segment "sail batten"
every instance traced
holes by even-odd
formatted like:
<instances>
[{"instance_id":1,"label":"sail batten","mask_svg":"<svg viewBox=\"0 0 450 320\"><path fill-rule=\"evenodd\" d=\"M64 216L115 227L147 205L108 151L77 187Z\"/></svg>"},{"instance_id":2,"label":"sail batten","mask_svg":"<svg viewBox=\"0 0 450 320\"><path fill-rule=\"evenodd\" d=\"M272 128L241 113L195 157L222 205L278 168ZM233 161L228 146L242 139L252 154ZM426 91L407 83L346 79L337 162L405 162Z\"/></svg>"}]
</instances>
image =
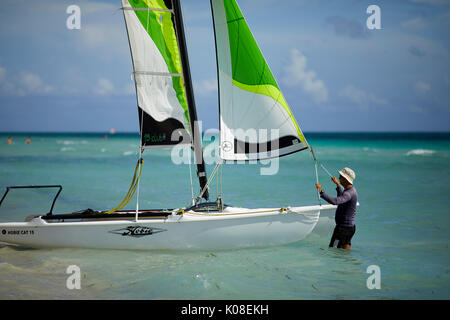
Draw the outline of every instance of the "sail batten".
<instances>
[{"instance_id":1,"label":"sail batten","mask_svg":"<svg viewBox=\"0 0 450 320\"><path fill-rule=\"evenodd\" d=\"M308 148L308 144L289 107L235 0L211 0L216 48L219 90L220 141L221 139L220 157L225 160L259 160L287 155ZM264 152L258 152L262 148L270 151ZM258 146L251 149L247 146Z\"/></svg>"},{"instance_id":2,"label":"sail batten","mask_svg":"<svg viewBox=\"0 0 450 320\"><path fill-rule=\"evenodd\" d=\"M151 11L168 12L172 12L173 14L173 10L169 9L153 8L141 8L125 7L120 8L123 10L140 11Z\"/></svg>"},{"instance_id":3,"label":"sail batten","mask_svg":"<svg viewBox=\"0 0 450 320\"><path fill-rule=\"evenodd\" d=\"M136 75L148 75L163 76L178 77L182 77L183 75L179 73L169 73L165 72L147 71L134 71L136 72L132 72Z\"/></svg>"}]
</instances>

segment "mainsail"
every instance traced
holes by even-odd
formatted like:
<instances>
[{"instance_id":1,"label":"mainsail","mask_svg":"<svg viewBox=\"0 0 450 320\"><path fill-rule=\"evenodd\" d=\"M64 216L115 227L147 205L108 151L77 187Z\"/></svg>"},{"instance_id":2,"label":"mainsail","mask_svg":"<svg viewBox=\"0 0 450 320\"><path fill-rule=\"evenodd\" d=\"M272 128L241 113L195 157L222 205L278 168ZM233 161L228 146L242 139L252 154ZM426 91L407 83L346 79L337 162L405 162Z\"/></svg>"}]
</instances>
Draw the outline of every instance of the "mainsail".
<instances>
[{"instance_id":1,"label":"mainsail","mask_svg":"<svg viewBox=\"0 0 450 320\"><path fill-rule=\"evenodd\" d=\"M295 119L248 26L235 0L211 0L216 47L219 90L220 135L221 146L220 151L220 157L225 160L259 160L282 156L306 149L308 144Z\"/></svg>"},{"instance_id":2,"label":"mainsail","mask_svg":"<svg viewBox=\"0 0 450 320\"><path fill-rule=\"evenodd\" d=\"M179 0L122 0L122 5L132 57L136 90L142 149L157 147L170 147L183 143L191 143L194 149L200 186L202 190L206 184L206 175L202 151L201 136L196 122L197 118L186 48L181 10ZM207 191L202 197L208 199Z\"/></svg>"}]
</instances>

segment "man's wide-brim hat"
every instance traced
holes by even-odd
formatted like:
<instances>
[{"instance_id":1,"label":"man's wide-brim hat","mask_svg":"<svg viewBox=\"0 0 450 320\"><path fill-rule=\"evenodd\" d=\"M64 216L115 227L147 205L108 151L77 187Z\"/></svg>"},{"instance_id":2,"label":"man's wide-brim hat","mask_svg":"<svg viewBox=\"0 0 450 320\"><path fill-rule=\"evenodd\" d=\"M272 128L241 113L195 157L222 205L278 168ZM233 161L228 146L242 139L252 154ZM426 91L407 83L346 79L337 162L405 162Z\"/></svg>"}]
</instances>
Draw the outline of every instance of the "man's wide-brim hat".
<instances>
[{"instance_id":1,"label":"man's wide-brim hat","mask_svg":"<svg viewBox=\"0 0 450 320\"><path fill-rule=\"evenodd\" d=\"M355 178L355 172L351 169L347 167L346 167L339 171L339 174L345 178L350 184L353 184L353 182Z\"/></svg>"}]
</instances>

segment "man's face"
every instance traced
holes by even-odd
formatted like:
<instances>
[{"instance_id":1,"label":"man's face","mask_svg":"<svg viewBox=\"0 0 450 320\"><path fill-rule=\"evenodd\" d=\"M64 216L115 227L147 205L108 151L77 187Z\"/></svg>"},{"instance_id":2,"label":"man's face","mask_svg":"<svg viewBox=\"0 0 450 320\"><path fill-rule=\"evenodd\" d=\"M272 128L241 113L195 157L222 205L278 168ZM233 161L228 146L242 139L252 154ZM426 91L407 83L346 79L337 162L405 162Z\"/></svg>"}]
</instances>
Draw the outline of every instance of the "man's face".
<instances>
[{"instance_id":1,"label":"man's face","mask_svg":"<svg viewBox=\"0 0 450 320\"><path fill-rule=\"evenodd\" d=\"M339 175L339 181L341 185L347 185L348 183L348 182L343 176Z\"/></svg>"}]
</instances>

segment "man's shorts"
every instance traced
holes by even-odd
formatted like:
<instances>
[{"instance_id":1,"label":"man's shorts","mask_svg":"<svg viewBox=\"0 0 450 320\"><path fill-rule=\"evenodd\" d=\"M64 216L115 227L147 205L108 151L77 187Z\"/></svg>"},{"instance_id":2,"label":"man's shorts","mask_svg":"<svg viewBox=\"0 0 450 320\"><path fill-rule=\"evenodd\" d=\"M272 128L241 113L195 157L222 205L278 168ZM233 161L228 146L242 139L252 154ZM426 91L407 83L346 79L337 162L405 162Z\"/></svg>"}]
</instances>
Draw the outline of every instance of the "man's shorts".
<instances>
[{"instance_id":1,"label":"man's shorts","mask_svg":"<svg viewBox=\"0 0 450 320\"><path fill-rule=\"evenodd\" d=\"M348 227L344 226L336 225L330 242L329 247L332 247L343 248L344 245L351 245L351 240L356 230L356 226Z\"/></svg>"}]
</instances>

